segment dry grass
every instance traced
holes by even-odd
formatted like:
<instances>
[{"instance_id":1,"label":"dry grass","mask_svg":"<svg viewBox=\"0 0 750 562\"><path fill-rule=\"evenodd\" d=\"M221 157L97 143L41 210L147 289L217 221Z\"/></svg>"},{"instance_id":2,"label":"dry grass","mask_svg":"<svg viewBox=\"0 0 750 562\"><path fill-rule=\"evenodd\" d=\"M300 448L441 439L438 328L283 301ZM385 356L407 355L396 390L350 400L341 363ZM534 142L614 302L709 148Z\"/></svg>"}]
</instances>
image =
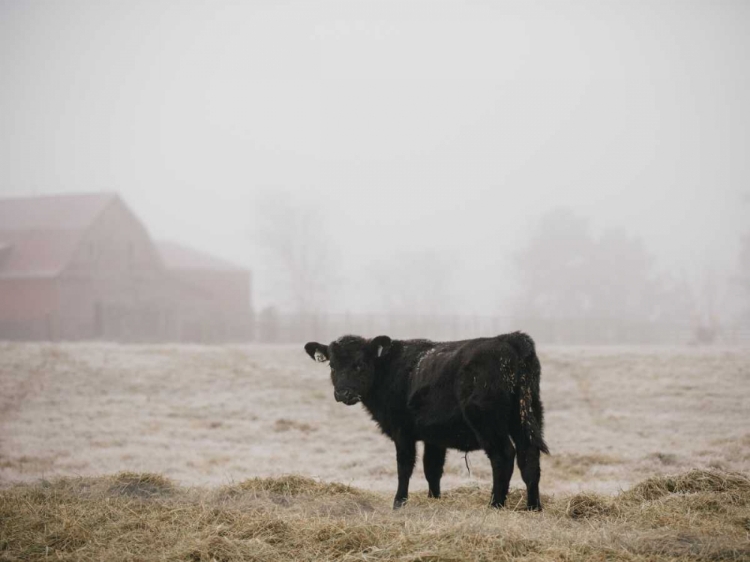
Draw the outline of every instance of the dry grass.
<instances>
[{"instance_id":1,"label":"dry grass","mask_svg":"<svg viewBox=\"0 0 750 562\"><path fill-rule=\"evenodd\" d=\"M601 518L607 516L617 516L620 512L620 502L612 498L595 494L581 493L570 497L567 504L565 512L568 516L574 519Z\"/></svg>"},{"instance_id":2,"label":"dry grass","mask_svg":"<svg viewBox=\"0 0 750 562\"><path fill-rule=\"evenodd\" d=\"M689 472L674 476L658 476L650 478L640 483L627 492L626 496L642 500L655 500L672 493L683 494L706 492L716 492L744 495L750 494L750 483L744 475L736 473L727 473L712 471L691 470Z\"/></svg>"},{"instance_id":3,"label":"dry grass","mask_svg":"<svg viewBox=\"0 0 750 562\"><path fill-rule=\"evenodd\" d=\"M548 498L543 514L522 511L522 491L514 489L507 510L496 511L486 507L486 491L472 486L449 491L439 502L417 495L399 513L390 510L390 496L297 476L251 480L219 488L181 488L160 475L124 473L108 477L63 479L13 486L0 491L0 560L186 560L190 561L369 560L405 560L412 561L483 560L746 560L750 559L749 525L750 481L743 474L694 470L678 475L652 478L617 496L580 495Z\"/></svg>"},{"instance_id":4,"label":"dry grass","mask_svg":"<svg viewBox=\"0 0 750 562\"><path fill-rule=\"evenodd\" d=\"M239 484L234 486L230 486L224 489L231 490L250 490L262 492L272 492L293 495L316 493L317 494L350 494L356 491L349 486L336 483L329 483L319 482L312 479L296 475L287 475L279 478L255 478L246 480Z\"/></svg>"}]
</instances>

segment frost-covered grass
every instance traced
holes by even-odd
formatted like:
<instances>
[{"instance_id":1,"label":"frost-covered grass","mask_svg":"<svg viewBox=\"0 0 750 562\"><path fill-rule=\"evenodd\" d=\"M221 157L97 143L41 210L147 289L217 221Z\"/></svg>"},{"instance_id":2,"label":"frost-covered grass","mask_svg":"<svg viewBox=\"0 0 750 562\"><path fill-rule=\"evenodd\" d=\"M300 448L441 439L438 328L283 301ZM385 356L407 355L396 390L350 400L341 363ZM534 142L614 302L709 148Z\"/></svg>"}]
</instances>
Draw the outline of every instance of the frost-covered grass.
<instances>
[{"instance_id":1,"label":"frost-covered grass","mask_svg":"<svg viewBox=\"0 0 750 562\"><path fill-rule=\"evenodd\" d=\"M380 492L395 492L395 456L392 443L380 434L361 406L346 407L334 401L327 366L312 362L299 346L267 347L137 346L94 343L76 344L0 344L0 484L61 476L89 476L127 471L159 473L186 485L221 485L253 478L296 474ZM633 348L577 348L540 346L542 369L542 395L546 408L546 437L553 455L542 457L542 493L614 493L650 476L696 468L750 472L750 349ZM489 498L490 466L481 451L469 454L470 476L461 453L449 452L443 489L477 484ZM427 493L419 462L411 486L416 495ZM517 470L512 485L522 487Z\"/></svg>"}]
</instances>

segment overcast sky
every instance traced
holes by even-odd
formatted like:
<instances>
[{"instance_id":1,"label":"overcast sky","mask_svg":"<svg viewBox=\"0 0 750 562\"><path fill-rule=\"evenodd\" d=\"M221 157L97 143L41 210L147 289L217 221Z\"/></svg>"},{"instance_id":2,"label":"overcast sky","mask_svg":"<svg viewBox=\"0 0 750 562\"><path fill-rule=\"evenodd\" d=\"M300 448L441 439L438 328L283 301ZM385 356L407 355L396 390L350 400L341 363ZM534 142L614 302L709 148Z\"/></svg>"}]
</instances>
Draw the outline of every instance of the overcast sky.
<instances>
[{"instance_id":1,"label":"overcast sky","mask_svg":"<svg viewBox=\"0 0 750 562\"><path fill-rule=\"evenodd\" d=\"M495 313L513 293L512 255L544 211L563 204L592 219L594 230L617 225L642 238L662 267L700 277L706 270L729 276L737 258L740 235L750 223L750 1L630 1L526 2L435 1L249 2L89 2L0 0L0 196L57 192L118 191L156 237L180 241L255 269L257 278L256 304L262 305L273 297L253 238L258 198L278 191L318 208L338 248L346 285L340 293L346 310L372 305L356 293L369 267L398 251L435 250L452 262L464 295L457 304L461 310Z\"/></svg>"}]
</instances>

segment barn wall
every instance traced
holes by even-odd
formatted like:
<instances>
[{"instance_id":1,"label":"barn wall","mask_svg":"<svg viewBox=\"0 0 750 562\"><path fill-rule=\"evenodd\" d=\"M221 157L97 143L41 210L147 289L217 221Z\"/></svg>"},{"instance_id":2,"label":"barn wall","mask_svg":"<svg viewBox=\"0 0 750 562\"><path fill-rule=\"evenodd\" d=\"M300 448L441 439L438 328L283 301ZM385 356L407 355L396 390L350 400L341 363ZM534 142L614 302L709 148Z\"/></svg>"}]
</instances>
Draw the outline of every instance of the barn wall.
<instances>
[{"instance_id":1,"label":"barn wall","mask_svg":"<svg viewBox=\"0 0 750 562\"><path fill-rule=\"evenodd\" d=\"M0 279L0 339L13 340L53 340L59 338L58 290L55 278L29 279Z\"/></svg>"},{"instance_id":2,"label":"barn wall","mask_svg":"<svg viewBox=\"0 0 750 562\"><path fill-rule=\"evenodd\" d=\"M137 218L118 198L104 210L84 236L78 248L65 270L66 274L84 274L101 273L123 275L163 271L163 265L156 249L146 230Z\"/></svg>"},{"instance_id":3,"label":"barn wall","mask_svg":"<svg viewBox=\"0 0 750 562\"><path fill-rule=\"evenodd\" d=\"M170 338L166 321L166 305L164 296L167 291L162 275L99 275L93 276L67 275L62 278L60 286L61 302L61 338L66 339L101 339L119 341L159 341Z\"/></svg>"},{"instance_id":4,"label":"barn wall","mask_svg":"<svg viewBox=\"0 0 750 562\"><path fill-rule=\"evenodd\" d=\"M163 323L163 296L166 292L163 265L146 230L134 214L119 200L114 200L100 215L84 235L78 247L60 278L60 337L64 339L104 339L122 341L157 341L164 338L166 329Z\"/></svg>"},{"instance_id":5,"label":"barn wall","mask_svg":"<svg viewBox=\"0 0 750 562\"><path fill-rule=\"evenodd\" d=\"M211 332L202 336L214 341L248 341L253 338L254 330L250 301L250 274L246 271L182 270L175 270L170 273L176 281L198 294L204 299L205 315L211 320L206 322Z\"/></svg>"},{"instance_id":6,"label":"barn wall","mask_svg":"<svg viewBox=\"0 0 750 562\"><path fill-rule=\"evenodd\" d=\"M0 281L0 339L38 339L136 341L146 342L173 341L212 342L251 340L253 334L250 310L250 273L243 271L200 271L190 273L166 269L152 240L138 218L119 199L115 199L98 217L85 233L63 272L55 278L37 280L29 278Z\"/></svg>"},{"instance_id":7,"label":"barn wall","mask_svg":"<svg viewBox=\"0 0 750 562\"><path fill-rule=\"evenodd\" d=\"M238 305L234 311L223 308L204 291L176 275L166 272L151 275L131 274L104 276L66 275L61 281L61 323L60 334L63 339L99 339L117 341L157 342L162 341L183 341L207 343L227 341L249 341L252 334L251 317L247 309L243 312Z\"/></svg>"}]
</instances>

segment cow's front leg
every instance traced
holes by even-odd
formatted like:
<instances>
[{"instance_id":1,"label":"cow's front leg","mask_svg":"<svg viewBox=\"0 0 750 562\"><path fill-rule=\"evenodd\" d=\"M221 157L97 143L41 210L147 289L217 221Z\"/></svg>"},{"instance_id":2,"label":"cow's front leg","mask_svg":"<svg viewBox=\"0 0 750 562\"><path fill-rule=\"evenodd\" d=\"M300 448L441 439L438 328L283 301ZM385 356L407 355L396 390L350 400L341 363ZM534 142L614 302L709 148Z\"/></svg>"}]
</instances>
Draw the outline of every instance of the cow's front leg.
<instances>
[{"instance_id":1,"label":"cow's front leg","mask_svg":"<svg viewBox=\"0 0 750 562\"><path fill-rule=\"evenodd\" d=\"M408 491L410 478L414 468L416 457L416 441L406 438L401 438L395 441L398 470L398 487L393 505L393 509L397 509L403 506L406 502L408 498Z\"/></svg>"}]
</instances>

